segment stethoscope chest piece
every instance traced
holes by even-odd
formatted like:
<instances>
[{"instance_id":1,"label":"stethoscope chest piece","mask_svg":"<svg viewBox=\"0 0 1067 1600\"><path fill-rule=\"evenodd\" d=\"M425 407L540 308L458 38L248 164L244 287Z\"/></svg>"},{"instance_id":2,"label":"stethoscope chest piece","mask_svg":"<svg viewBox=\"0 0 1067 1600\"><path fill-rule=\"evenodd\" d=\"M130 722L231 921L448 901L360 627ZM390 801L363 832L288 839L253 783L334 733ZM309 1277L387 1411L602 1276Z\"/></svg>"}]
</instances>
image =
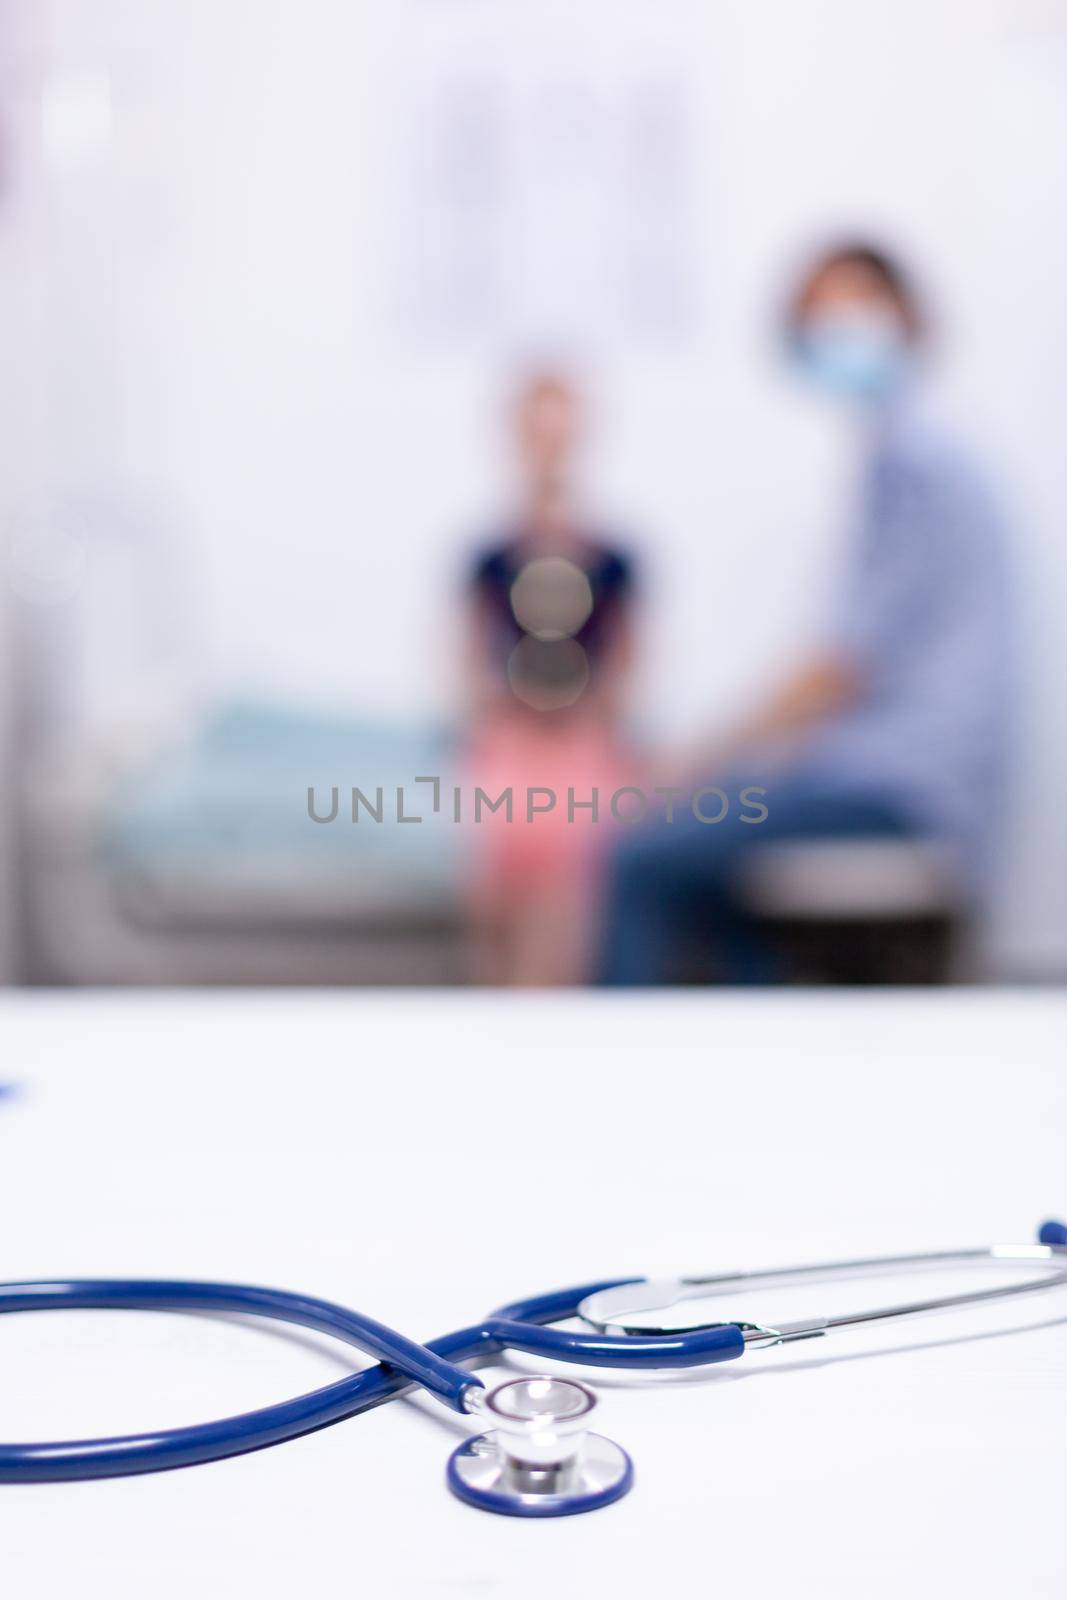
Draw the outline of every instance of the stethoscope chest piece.
<instances>
[{"instance_id":1,"label":"stethoscope chest piece","mask_svg":"<svg viewBox=\"0 0 1067 1600\"><path fill-rule=\"evenodd\" d=\"M490 1392L474 1391L471 1404L497 1425L490 1431L465 1440L450 1456L447 1472L448 1485L457 1496L478 1508L512 1516L549 1517L595 1510L624 1496L633 1484L633 1466L628 1454L612 1441L587 1431L586 1421L597 1399L584 1384L550 1377L527 1377L507 1381Z\"/></svg>"}]
</instances>

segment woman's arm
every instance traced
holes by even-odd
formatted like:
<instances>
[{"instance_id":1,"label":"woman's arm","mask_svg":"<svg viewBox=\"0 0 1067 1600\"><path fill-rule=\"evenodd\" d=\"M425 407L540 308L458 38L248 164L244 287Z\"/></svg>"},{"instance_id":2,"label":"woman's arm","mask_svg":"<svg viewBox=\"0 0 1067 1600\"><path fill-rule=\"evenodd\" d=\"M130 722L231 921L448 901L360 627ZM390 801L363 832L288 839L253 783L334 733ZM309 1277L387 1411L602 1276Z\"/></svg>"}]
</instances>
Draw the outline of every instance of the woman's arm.
<instances>
[{"instance_id":1,"label":"woman's arm","mask_svg":"<svg viewBox=\"0 0 1067 1600\"><path fill-rule=\"evenodd\" d=\"M476 593L467 597L462 624L460 657L462 710L465 719L474 720L498 703L501 695L499 672L490 648L490 615L484 599Z\"/></svg>"},{"instance_id":2,"label":"woman's arm","mask_svg":"<svg viewBox=\"0 0 1067 1600\"><path fill-rule=\"evenodd\" d=\"M862 694L863 676L858 666L840 653L816 653L801 662L753 711L718 737L705 734L667 756L660 772L682 782L697 781L735 761L747 748L802 739L837 714L855 704Z\"/></svg>"},{"instance_id":3,"label":"woman's arm","mask_svg":"<svg viewBox=\"0 0 1067 1600\"><path fill-rule=\"evenodd\" d=\"M741 747L802 733L853 705L860 696L861 674L855 665L839 653L814 654L801 663L753 713L739 723L730 736L730 741Z\"/></svg>"}]
</instances>

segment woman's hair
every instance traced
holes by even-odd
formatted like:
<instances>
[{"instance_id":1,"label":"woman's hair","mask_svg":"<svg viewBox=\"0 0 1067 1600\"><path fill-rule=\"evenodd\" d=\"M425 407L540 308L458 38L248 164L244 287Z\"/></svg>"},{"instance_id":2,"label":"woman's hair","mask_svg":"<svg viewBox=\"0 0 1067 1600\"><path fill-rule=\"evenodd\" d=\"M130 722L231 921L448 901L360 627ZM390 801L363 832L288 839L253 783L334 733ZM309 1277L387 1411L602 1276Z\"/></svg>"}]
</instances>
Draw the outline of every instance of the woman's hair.
<instances>
[{"instance_id":1,"label":"woman's hair","mask_svg":"<svg viewBox=\"0 0 1067 1600\"><path fill-rule=\"evenodd\" d=\"M828 272L839 267L854 267L868 274L896 304L910 340L916 341L927 335L928 323L921 297L910 274L893 254L871 241L860 239L846 239L819 251L801 274L785 308L785 319L788 329L794 328L804 311L815 285Z\"/></svg>"}]
</instances>

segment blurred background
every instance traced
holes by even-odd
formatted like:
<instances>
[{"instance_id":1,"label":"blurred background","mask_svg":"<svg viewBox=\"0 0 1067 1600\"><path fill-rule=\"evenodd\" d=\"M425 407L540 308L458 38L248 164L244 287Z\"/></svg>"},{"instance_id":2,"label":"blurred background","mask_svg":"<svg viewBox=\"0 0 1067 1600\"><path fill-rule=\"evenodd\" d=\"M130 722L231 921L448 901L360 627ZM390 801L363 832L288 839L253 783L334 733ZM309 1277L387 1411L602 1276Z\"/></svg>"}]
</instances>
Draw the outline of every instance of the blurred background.
<instances>
[{"instance_id":1,"label":"blurred background","mask_svg":"<svg viewBox=\"0 0 1067 1600\"><path fill-rule=\"evenodd\" d=\"M923 392L991 487L1012 597L1012 690L995 835L980 894L961 887L914 837L784 845L751 899L793 982L1062 981L1067 975L1067 450L1067 0L665 1L395 0L0 0L0 331L3 343L0 980L15 984L580 982L597 974L596 931L557 970L518 960L490 972L471 948L494 945L494 906L538 878L537 858L506 865L484 894L480 838L442 813L417 827L347 821L350 786L386 793L424 773L467 781L486 717L472 707L471 608L518 604L492 561L535 498L551 557L572 496L616 563L603 583L626 594L625 708L611 708L619 748L572 717L539 770L573 752L582 789L738 719L818 637L852 533L848 509L862 468L855 421L811 399L783 356L782 311L805 265L829 239L876 240L909 267L928 316ZM532 941L609 918L612 842L604 826L595 884L573 850L553 862L559 888ZM572 404L577 465L544 471L555 421L529 403ZM308 820L308 786L325 813L336 784L341 814L328 828ZM493 762L512 749L495 721Z\"/></svg>"}]
</instances>

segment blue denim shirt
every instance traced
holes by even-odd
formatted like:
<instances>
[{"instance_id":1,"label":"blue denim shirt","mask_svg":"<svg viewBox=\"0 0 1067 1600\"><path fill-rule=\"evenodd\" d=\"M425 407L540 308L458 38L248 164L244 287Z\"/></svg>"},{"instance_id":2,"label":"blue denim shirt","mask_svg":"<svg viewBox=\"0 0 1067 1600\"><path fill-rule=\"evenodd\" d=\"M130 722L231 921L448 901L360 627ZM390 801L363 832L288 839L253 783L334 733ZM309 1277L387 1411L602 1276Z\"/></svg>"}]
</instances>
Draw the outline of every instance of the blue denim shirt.
<instances>
[{"instance_id":1,"label":"blue denim shirt","mask_svg":"<svg viewBox=\"0 0 1067 1600\"><path fill-rule=\"evenodd\" d=\"M847 790L879 794L897 802L922 830L955 846L965 867L980 875L1002 815L1013 682L1014 627L1001 512L975 464L959 448L907 410L887 417L872 435L861 491L851 560L841 586L831 630L831 646L860 668L865 689L860 702L821 730L801 764L813 777Z\"/></svg>"}]
</instances>

